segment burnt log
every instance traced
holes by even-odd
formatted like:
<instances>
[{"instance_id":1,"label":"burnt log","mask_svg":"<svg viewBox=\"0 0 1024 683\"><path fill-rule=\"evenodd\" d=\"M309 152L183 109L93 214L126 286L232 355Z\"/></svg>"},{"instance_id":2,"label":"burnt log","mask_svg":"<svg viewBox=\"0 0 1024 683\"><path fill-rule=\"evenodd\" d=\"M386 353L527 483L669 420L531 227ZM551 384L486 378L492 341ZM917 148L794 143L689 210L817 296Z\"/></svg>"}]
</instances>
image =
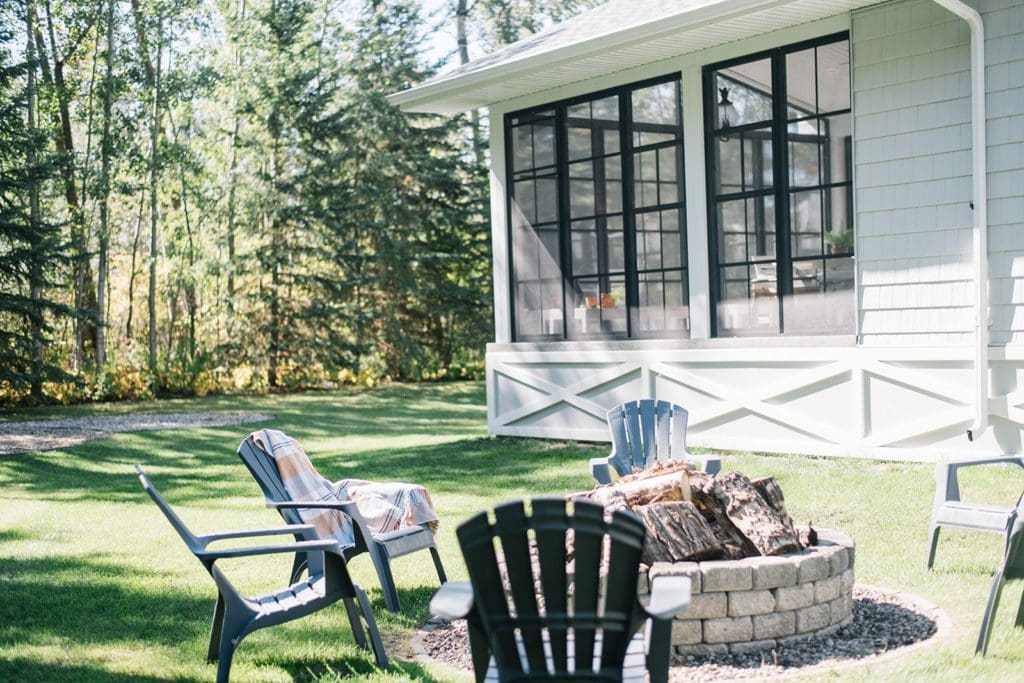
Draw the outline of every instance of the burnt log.
<instances>
[{"instance_id":1,"label":"burnt log","mask_svg":"<svg viewBox=\"0 0 1024 683\"><path fill-rule=\"evenodd\" d=\"M718 557L722 554L723 548L707 521L691 501L656 503L637 507L634 511L643 521L648 530L643 549L642 561L649 565L655 562L671 562L694 561Z\"/></svg>"},{"instance_id":2,"label":"burnt log","mask_svg":"<svg viewBox=\"0 0 1024 683\"><path fill-rule=\"evenodd\" d=\"M768 504L747 476L739 472L729 472L715 477L712 488L712 493L722 506L726 515L733 524L755 547L761 555L776 555L799 550L800 544L789 519L789 524Z\"/></svg>"}]
</instances>

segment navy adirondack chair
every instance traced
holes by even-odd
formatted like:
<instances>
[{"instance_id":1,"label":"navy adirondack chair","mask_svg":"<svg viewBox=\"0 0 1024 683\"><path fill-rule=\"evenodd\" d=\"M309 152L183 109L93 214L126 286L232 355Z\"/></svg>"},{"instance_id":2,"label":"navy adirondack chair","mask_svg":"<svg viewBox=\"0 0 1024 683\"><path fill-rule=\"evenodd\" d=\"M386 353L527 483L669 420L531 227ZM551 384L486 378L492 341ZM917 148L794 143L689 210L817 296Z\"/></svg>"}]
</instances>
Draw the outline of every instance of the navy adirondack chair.
<instances>
[{"instance_id":1,"label":"navy adirondack chair","mask_svg":"<svg viewBox=\"0 0 1024 683\"><path fill-rule=\"evenodd\" d=\"M377 664L384 669L388 669L388 660L369 601L364 591L351 580L344 559L331 551L337 544L330 541L299 540L313 529L308 525L296 525L267 529L230 531L197 536L191 532L151 482L140 466L136 464L135 469L143 487L194 555L198 558L215 582L218 592L214 610L207 656L209 662L218 661L217 682L227 683L235 650L245 636L257 630L297 619L343 600L357 646L364 648L368 646L364 623ZM281 590L258 596L241 595L217 564L217 560L275 554L290 554L304 552L309 568L307 581L293 583ZM208 546L217 541L275 535L294 535L296 542L219 550L210 550Z\"/></svg>"},{"instance_id":2,"label":"navy adirondack chair","mask_svg":"<svg viewBox=\"0 0 1024 683\"><path fill-rule=\"evenodd\" d=\"M607 520L602 506L588 501L536 497L528 510L522 500L496 507L493 524L483 511L459 525L457 535L471 582L447 582L431 601L431 613L449 620L467 618L475 680L519 681L536 680L643 681L646 668L652 683L663 683L668 678L672 617L689 605L690 581L688 577L655 577L648 606L641 606L636 593L639 566L646 529L640 519L629 511L617 511ZM653 621L645 659L643 627L649 618ZM568 570L567 540L571 545L574 570ZM501 560L494 546L500 541Z\"/></svg>"},{"instance_id":3,"label":"navy adirondack chair","mask_svg":"<svg viewBox=\"0 0 1024 683\"><path fill-rule=\"evenodd\" d=\"M386 609L397 614L401 607L390 564L391 560L423 549L430 551L440 583L444 584L447 579L432 533L426 525L417 525L378 535L373 534L354 503L337 501L293 501L286 489L273 459L254 443L250 436L239 445L238 454L264 493L267 507L276 509L288 524L303 524L298 510L302 508L317 508L337 510L350 518L354 530L355 544L341 549L336 542L330 552L339 553L347 560L363 553L368 553L375 567L384 594ZM294 560L291 581L297 580L306 566L307 558L305 553L297 552Z\"/></svg>"},{"instance_id":4,"label":"navy adirondack chair","mask_svg":"<svg viewBox=\"0 0 1024 683\"><path fill-rule=\"evenodd\" d=\"M698 463L703 471L716 475L721 470L721 459L715 456L695 456L686 449L686 434L688 419L688 411L680 406L663 400L644 399L627 402L608 411L607 418L613 446L610 456L590 459L591 473L600 484L609 484L612 480L612 467L620 477L632 473L635 468L646 469L658 462L687 461Z\"/></svg>"},{"instance_id":5,"label":"navy adirondack chair","mask_svg":"<svg viewBox=\"0 0 1024 683\"><path fill-rule=\"evenodd\" d=\"M929 532L929 548L927 562L927 568L932 568L937 548L940 527L944 526L1001 533L1006 533L1011 517L1020 506L1020 499L1015 507L1008 507L966 502L960 500L958 471L969 467L999 464L1012 464L1024 468L1024 456L1003 456L993 458L969 459L937 463L935 469L936 487Z\"/></svg>"},{"instance_id":6,"label":"navy adirondack chair","mask_svg":"<svg viewBox=\"0 0 1024 683\"><path fill-rule=\"evenodd\" d=\"M986 654L995 614L1004 584L1008 580L1024 580L1024 498L1011 513L1008 521L1007 536L1003 560L994 577L982 623L976 648L976 653ZM1015 621L1015 627L1024 629L1024 595L1022 595Z\"/></svg>"}]
</instances>

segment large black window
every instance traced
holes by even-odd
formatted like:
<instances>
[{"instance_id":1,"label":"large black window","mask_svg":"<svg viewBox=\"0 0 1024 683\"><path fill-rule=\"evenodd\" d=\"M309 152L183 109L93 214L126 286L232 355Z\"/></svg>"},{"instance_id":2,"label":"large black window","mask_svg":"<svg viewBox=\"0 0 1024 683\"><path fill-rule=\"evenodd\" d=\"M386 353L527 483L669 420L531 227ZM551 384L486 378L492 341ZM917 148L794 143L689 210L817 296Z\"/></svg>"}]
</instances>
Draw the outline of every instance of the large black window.
<instances>
[{"instance_id":1,"label":"large black window","mask_svg":"<svg viewBox=\"0 0 1024 683\"><path fill-rule=\"evenodd\" d=\"M844 34L705 67L704 91L708 171L709 219L714 328L718 336L852 333L855 328L852 203L851 117L848 39Z\"/></svg>"},{"instance_id":2,"label":"large black window","mask_svg":"<svg viewBox=\"0 0 1024 683\"><path fill-rule=\"evenodd\" d=\"M688 336L689 324L685 238L680 85L678 77L637 84L506 116L514 331L517 340Z\"/></svg>"}]
</instances>

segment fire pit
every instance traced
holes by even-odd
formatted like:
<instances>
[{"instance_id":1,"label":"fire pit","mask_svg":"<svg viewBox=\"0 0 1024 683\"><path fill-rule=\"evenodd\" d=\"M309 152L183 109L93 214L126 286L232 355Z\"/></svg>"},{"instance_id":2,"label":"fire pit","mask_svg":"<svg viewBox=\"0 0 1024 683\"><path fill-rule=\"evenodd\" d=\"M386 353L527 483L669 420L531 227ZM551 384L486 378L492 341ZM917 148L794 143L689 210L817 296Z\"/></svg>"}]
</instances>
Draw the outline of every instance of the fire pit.
<instances>
[{"instance_id":1,"label":"fire pit","mask_svg":"<svg viewBox=\"0 0 1024 683\"><path fill-rule=\"evenodd\" d=\"M853 615L854 544L848 535L838 531L818 530L818 545L782 555L699 562L657 562L650 568L649 577L664 575L683 575L691 578L693 594L690 607L673 622L672 643L680 654L744 653L774 648L792 641L830 633L849 623Z\"/></svg>"},{"instance_id":2,"label":"fire pit","mask_svg":"<svg viewBox=\"0 0 1024 683\"><path fill-rule=\"evenodd\" d=\"M774 648L792 641L830 633L853 621L854 547L852 539L840 531L804 529L798 531L785 507L781 489L771 476L753 480L736 471L714 477L692 470L679 463L641 471L584 494L611 509L627 508L638 514L648 527L643 560L651 567L640 588L643 594L650 579L660 575L685 575L691 579L693 596L689 608L674 620L672 642L680 654L746 653Z\"/></svg>"}]
</instances>

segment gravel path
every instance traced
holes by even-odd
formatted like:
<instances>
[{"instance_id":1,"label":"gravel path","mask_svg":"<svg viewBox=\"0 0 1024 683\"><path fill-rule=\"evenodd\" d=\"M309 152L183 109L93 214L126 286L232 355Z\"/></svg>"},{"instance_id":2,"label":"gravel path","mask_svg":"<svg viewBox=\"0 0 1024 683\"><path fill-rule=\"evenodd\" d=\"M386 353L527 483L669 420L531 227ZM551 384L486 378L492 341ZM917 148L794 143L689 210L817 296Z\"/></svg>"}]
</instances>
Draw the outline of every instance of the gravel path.
<instances>
[{"instance_id":1,"label":"gravel path","mask_svg":"<svg viewBox=\"0 0 1024 683\"><path fill-rule=\"evenodd\" d=\"M936 608L906 595L857 584L854 588L853 623L830 635L807 639L766 652L738 655L675 656L670 673L670 681L717 680L773 677L845 667L860 660L892 651L932 637L945 617ZM456 622L429 623L413 646L422 655L468 671L472 670L464 619Z\"/></svg>"},{"instance_id":2,"label":"gravel path","mask_svg":"<svg viewBox=\"0 0 1024 683\"><path fill-rule=\"evenodd\" d=\"M110 438L114 433L125 432L229 426L263 422L273 419L274 415L246 412L229 413L185 413L108 415L46 420L0 423L0 456L28 452L71 447L88 441Z\"/></svg>"}]
</instances>

